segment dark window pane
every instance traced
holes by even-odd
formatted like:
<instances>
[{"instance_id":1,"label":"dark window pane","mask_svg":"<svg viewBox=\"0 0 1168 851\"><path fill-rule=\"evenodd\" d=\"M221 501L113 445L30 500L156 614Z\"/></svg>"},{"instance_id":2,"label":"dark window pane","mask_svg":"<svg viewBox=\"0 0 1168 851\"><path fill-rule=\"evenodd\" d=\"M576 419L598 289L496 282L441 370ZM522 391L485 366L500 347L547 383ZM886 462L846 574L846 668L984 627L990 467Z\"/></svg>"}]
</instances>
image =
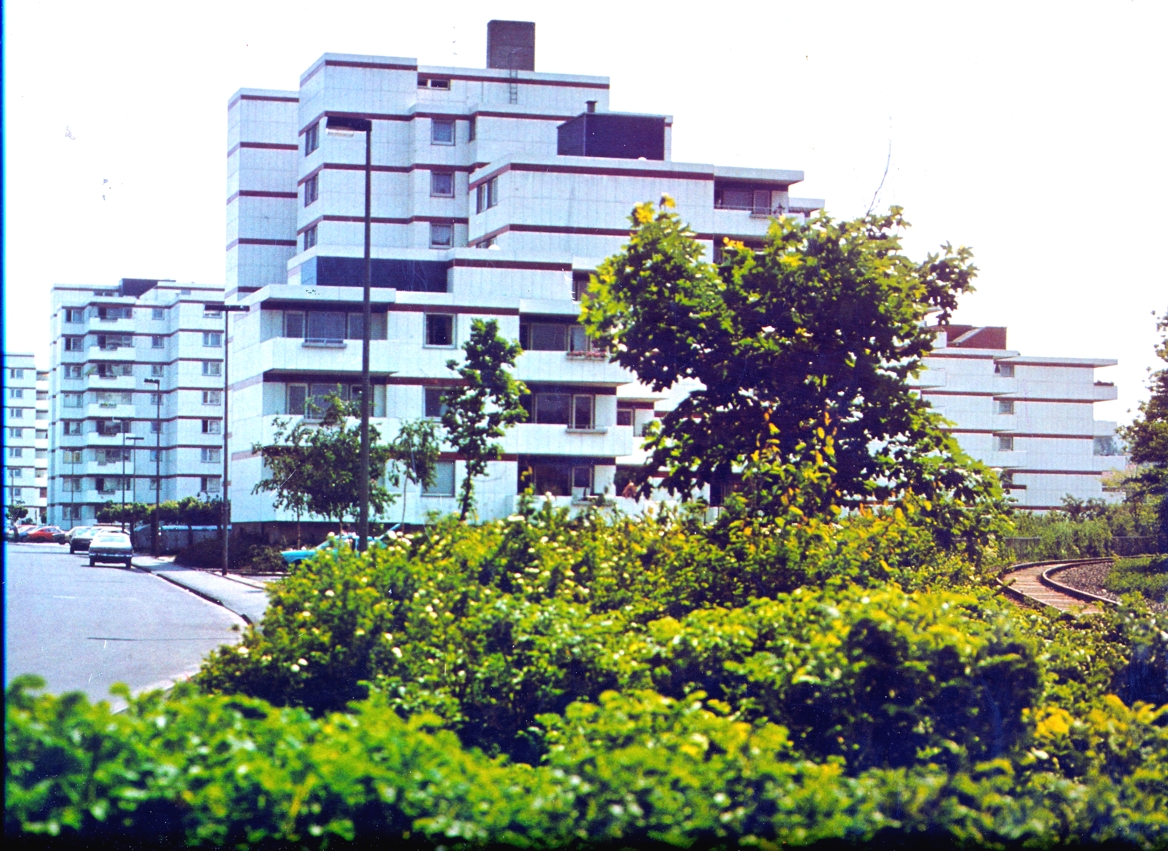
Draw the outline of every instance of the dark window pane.
<instances>
[{"instance_id":1,"label":"dark window pane","mask_svg":"<svg viewBox=\"0 0 1168 851\"><path fill-rule=\"evenodd\" d=\"M440 418L446 409L446 405L443 403L442 398L444 391L440 388L425 388L424 395L424 413L426 417L433 418Z\"/></svg>"},{"instance_id":2,"label":"dark window pane","mask_svg":"<svg viewBox=\"0 0 1168 851\"><path fill-rule=\"evenodd\" d=\"M453 346L454 342L453 335L453 317L446 315L426 315L426 335L425 344L432 346Z\"/></svg>"},{"instance_id":3,"label":"dark window pane","mask_svg":"<svg viewBox=\"0 0 1168 851\"><path fill-rule=\"evenodd\" d=\"M315 339L340 340L345 339L346 323L346 314L342 312L324 311L314 311L307 314L308 338Z\"/></svg>"},{"instance_id":4,"label":"dark window pane","mask_svg":"<svg viewBox=\"0 0 1168 851\"><path fill-rule=\"evenodd\" d=\"M536 351L566 351L566 326L561 324L533 323L530 327L530 342L529 349Z\"/></svg>"},{"instance_id":5,"label":"dark window pane","mask_svg":"<svg viewBox=\"0 0 1168 851\"><path fill-rule=\"evenodd\" d=\"M569 394L536 394L536 422L542 424L569 424L572 398Z\"/></svg>"},{"instance_id":6,"label":"dark window pane","mask_svg":"<svg viewBox=\"0 0 1168 851\"><path fill-rule=\"evenodd\" d=\"M578 429L591 429L593 426L593 407L594 397L590 395L578 395L573 397L573 411L574 415L573 426Z\"/></svg>"},{"instance_id":7,"label":"dark window pane","mask_svg":"<svg viewBox=\"0 0 1168 851\"><path fill-rule=\"evenodd\" d=\"M533 469L533 489L536 494L541 495L549 493L555 496L571 496L571 490L572 474L571 467L565 464L534 464Z\"/></svg>"}]
</instances>

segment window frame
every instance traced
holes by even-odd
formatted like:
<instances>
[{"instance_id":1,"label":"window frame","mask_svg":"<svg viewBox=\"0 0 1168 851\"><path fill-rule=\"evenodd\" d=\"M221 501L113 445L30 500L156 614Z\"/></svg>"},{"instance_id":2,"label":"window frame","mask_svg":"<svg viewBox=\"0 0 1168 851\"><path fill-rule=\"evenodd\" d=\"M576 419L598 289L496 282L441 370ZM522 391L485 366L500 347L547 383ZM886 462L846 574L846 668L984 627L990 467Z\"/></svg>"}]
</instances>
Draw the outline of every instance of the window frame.
<instances>
[{"instance_id":1,"label":"window frame","mask_svg":"<svg viewBox=\"0 0 1168 851\"><path fill-rule=\"evenodd\" d=\"M223 348L223 331L202 331L203 348Z\"/></svg>"},{"instance_id":2,"label":"window frame","mask_svg":"<svg viewBox=\"0 0 1168 851\"><path fill-rule=\"evenodd\" d=\"M306 157L310 155L319 148L319 120L306 128L305 133L304 156Z\"/></svg>"},{"instance_id":3,"label":"window frame","mask_svg":"<svg viewBox=\"0 0 1168 851\"><path fill-rule=\"evenodd\" d=\"M200 463L213 463L217 464L222 463L222 451L221 447L200 447Z\"/></svg>"},{"instance_id":4,"label":"window frame","mask_svg":"<svg viewBox=\"0 0 1168 851\"><path fill-rule=\"evenodd\" d=\"M452 146L456 145L457 141L457 124L455 119L451 118L432 118L430 139L431 145ZM450 135L449 141L441 138L438 129L440 127L449 127Z\"/></svg>"},{"instance_id":5,"label":"window frame","mask_svg":"<svg viewBox=\"0 0 1168 851\"><path fill-rule=\"evenodd\" d=\"M430 171L430 197L441 198L451 198L455 197L455 173L452 171L440 170L435 169ZM437 185L441 179L445 179L448 183L448 189L444 191Z\"/></svg>"},{"instance_id":6,"label":"window frame","mask_svg":"<svg viewBox=\"0 0 1168 851\"><path fill-rule=\"evenodd\" d=\"M435 249L448 249L454 247L454 226L453 222L434 222L430 222L429 237L430 248ZM435 238L444 227L448 236L446 242L439 241Z\"/></svg>"},{"instance_id":7,"label":"window frame","mask_svg":"<svg viewBox=\"0 0 1168 851\"><path fill-rule=\"evenodd\" d=\"M303 187L304 207L309 207L319 199L319 172L312 175L304 181Z\"/></svg>"},{"instance_id":8,"label":"window frame","mask_svg":"<svg viewBox=\"0 0 1168 851\"><path fill-rule=\"evenodd\" d=\"M443 388L439 387L423 387L423 415L426 419L435 420L440 420L448 406L441 400L447 391ZM430 413L433 410L438 410L437 414Z\"/></svg>"},{"instance_id":9,"label":"window frame","mask_svg":"<svg viewBox=\"0 0 1168 851\"><path fill-rule=\"evenodd\" d=\"M434 480L430 486L423 485L421 491L421 497L438 498L453 498L457 488L457 475L456 462L452 460L440 460L435 463ZM449 472L449 490L437 490L440 484L445 484L439 474L439 469Z\"/></svg>"},{"instance_id":10,"label":"window frame","mask_svg":"<svg viewBox=\"0 0 1168 851\"><path fill-rule=\"evenodd\" d=\"M204 389L202 392L202 405L222 406L222 390L212 389Z\"/></svg>"},{"instance_id":11,"label":"window frame","mask_svg":"<svg viewBox=\"0 0 1168 851\"><path fill-rule=\"evenodd\" d=\"M222 434L222 420L214 418L205 418L201 420L201 434Z\"/></svg>"},{"instance_id":12,"label":"window frame","mask_svg":"<svg viewBox=\"0 0 1168 851\"><path fill-rule=\"evenodd\" d=\"M210 377L222 377L222 361L211 361L205 360L201 362L202 364L202 375Z\"/></svg>"},{"instance_id":13,"label":"window frame","mask_svg":"<svg viewBox=\"0 0 1168 851\"><path fill-rule=\"evenodd\" d=\"M306 251L316 247L317 243L317 225L312 225L303 231L303 250Z\"/></svg>"},{"instance_id":14,"label":"window frame","mask_svg":"<svg viewBox=\"0 0 1168 851\"><path fill-rule=\"evenodd\" d=\"M457 330L456 315L447 313L423 313L423 348L430 348L454 349L457 345ZM437 343L431 342L431 320L444 319L449 322L449 343Z\"/></svg>"}]
</instances>

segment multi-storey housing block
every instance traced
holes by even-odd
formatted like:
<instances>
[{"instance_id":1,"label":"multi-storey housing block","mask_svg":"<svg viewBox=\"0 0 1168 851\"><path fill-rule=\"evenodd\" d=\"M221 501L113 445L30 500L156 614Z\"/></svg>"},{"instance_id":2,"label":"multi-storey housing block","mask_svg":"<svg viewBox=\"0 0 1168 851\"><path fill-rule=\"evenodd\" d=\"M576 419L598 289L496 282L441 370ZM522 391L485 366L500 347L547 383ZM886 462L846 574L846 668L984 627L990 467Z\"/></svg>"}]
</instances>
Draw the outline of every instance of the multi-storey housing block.
<instances>
[{"instance_id":1,"label":"multi-storey housing block","mask_svg":"<svg viewBox=\"0 0 1168 851\"><path fill-rule=\"evenodd\" d=\"M938 330L937 347L925 360L926 368L916 382L923 397L953 424L951 430L961 447L973 457L1001 471L1004 484L1019 507L1039 511L1060 508L1064 497L1118 501L1122 494L1105 488L1104 472L1122 469L1127 460L1115 435L1116 423L1094 419L1093 404L1118 398L1115 384L1095 379L1095 369L1116 364L1116 360L1025 356L1007 348L1006 327L949 326Z\"/></svg>"},{"instance_id":2,"label":"multi-storey housing block","mask_svg":"<svg viewBox=\"0 0 1168 851\"><path fill-rule=\"evenodd\" d=\"M57 284L52 293L48 450L50 461L48 494L50 521L65 526L94 521L97 509L105 503L166 501L191 496L217 498L221 490L225 373L225 325L222 287L151 279L124 279L115 287Z\"/></svg>"},{"instance_id":3,"label":"multi-storey housing block","mask_svg":"<svg viewBox=\"0 0 1168 851\"><path fill-rule=\"evenodd\" d=\"M4 422L3 506L6 513L9 506L19 505L27 509L26 522L45 523L47 448L47 436L43 413L47 404L47 389L44 385L43 372L38 371L32 354L4 353Z\"/></svg>"},{"instance_id":4,"label":"multi-storey housing block","mask_svg":"<svg viewBox=\"0 0 1168 851\"><path fill-rule=\"evenodd\" d=\"M822 202L791 197L789 189L803 178L799 171L734 168L671 161L671 118L610 112L608 78L535 72L533 25L491 22L486 69L419 66L415 59L325 54L302 75L298 91L241 90L229 100L227 293L250 309L233 318L231 428L233 517L244 524L293 519L272 509L270 496L250 494L263 466L251 446L270 442L276 419L302 416L330 390L352 398L360 381L366 144L365 132L330 132L330 118L371 122L372 416L383 437L392 437L403 420L439 416L442 392L458 383L446 362L457 357L475 318L496 319L503 334L524 347L515 372L528 386L529 419L504 437L505 455L476 486L480 518L506 516L527 486L567 504L614 490L618 460L635 457L635 429L652 415L653 401L628 373L594 350L578 324L580 291L594 268L627 240L632 206L667 194L712 252L724 237L760 242L773 215L804 215ZM420 522L428 511L452 511L463 465L454 452L446 451L434 486L408 497L407 522Z\"/></svg>"}]
</instances>

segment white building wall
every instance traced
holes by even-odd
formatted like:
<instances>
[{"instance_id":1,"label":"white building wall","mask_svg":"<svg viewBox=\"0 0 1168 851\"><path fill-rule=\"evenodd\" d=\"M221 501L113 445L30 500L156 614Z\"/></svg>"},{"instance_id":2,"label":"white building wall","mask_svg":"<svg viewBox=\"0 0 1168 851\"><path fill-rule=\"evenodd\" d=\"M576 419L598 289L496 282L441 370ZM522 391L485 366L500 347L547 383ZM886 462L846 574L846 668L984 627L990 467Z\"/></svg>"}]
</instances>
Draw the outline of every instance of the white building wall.
<instances>
[{"instance_id":1,"label":"white building wall","mask_svg":"<svg viewBox=\"0 0 1168 851\"><path fill-rule=\"evenodd\" d=\"M41 484L37 454L38 405L37 400L37 370L33 355L20 353L5 353L3 372L3 418L4 436L2 489L5 518L10 505L20 505L29 509L25 522L44 523L44 501L41 496Z\"/></svg>"}]
</instances>

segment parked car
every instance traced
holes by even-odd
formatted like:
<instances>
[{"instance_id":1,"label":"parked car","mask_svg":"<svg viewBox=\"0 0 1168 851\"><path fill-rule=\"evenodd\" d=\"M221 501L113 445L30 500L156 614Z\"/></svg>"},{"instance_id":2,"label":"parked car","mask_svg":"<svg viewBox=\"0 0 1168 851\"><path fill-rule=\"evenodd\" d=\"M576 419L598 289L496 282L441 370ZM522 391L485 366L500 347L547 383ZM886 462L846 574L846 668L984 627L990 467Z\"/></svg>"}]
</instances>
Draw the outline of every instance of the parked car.
<instances>
[{"instance_id":1,"label":"parked car","mask_svg":"<svg viewBox=\"0 0 1168 851\"><path fill-rule=\"evenodd\" d=\"M16 528L16 540L20 542L24 542L30 532L38 528L38 524L21 523Z\"/></svg>"},{"instance_id":2,"label":"parked car","mask_svg":"<svg viewBox=\"0 0 1168 851\"><path fill-rule=\"evenodd\" d=\"M29 543L65 543L65 532L57 526L38 526L28 532L24 540Z\"/></svg>"},{"instance_id":3,"label":"parked car","mask_svg":"<svg viewBox=\"0 0 1168 851\"><path fill-rule=\"evenodd\" d=\"M128 568L132 566L133 548L129 535L118 531L111 531L103 530L90 541L89 548L89 566L94 566L99 562L121 562Z\"/></svg>"},{"instance_id":4,"label":"parked car","mask_svg":"<svg viewBox=\"0 0 1168 851\"><path fill-rule=\"evenodd\" d=\"M355 548L357 536L351 533L347 533L341 536L331 535L322 543L314 547L282 551L281 555L287 565L292 565L311 557L323 550L336 548L343 546L349 549ZM386 543L386 535L377 538L369 537L367 547Z\"/></svg>"},{"instance_id":5,"label":"parked car","mask_svg":"<svg viewBox=\"0 0 1168 851\"><path fill-rule=\"evenodd\" d=\"M82 527L74 531L72 536L69 541L70 549L71 553L88 550L91 544L92 539L97 535L104 532L121 532L121 528L117 526L98 526Z\"/></svg>"}]
</instances>

